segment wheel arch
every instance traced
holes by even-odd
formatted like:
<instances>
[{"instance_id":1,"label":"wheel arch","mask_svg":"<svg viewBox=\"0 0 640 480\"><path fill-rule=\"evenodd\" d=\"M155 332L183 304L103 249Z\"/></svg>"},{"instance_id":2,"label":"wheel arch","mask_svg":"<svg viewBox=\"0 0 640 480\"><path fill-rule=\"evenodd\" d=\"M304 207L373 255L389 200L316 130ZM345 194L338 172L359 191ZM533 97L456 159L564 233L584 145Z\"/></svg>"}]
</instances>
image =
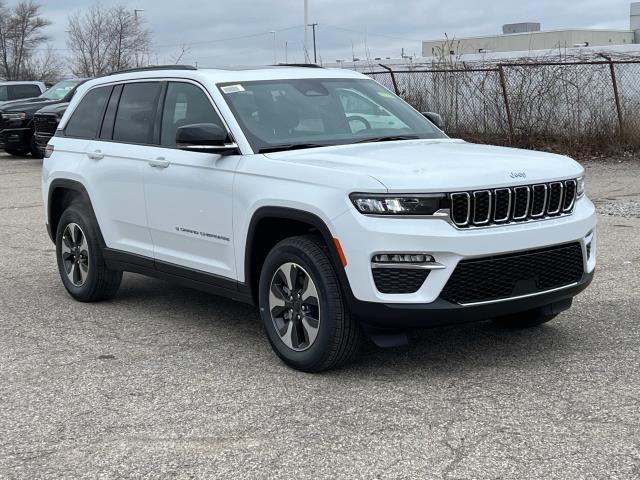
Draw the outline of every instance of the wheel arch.
<instances>
[{"instance_id":1,"label":"wheel arch","mask_svg":"<svg viewBox=\"0 0 640 480\"><path fill-rule=\"evenodd\" d=\"M97 224L97 218L89 195L84 185L78 181L66 179L54 179L49 186L48 192L47 211L47 223L49 236L54 243L59 221L65 209L78 200L88 208ZM99 236L99 241L103 247L105 244L100 228L98 228Z\"/></svg>"},{"instance_id":2,"label":"wheel arch","mask_svg":"<svg viewBox=\"0 0 640 480\"><path fill-rule=\"evenodd\" d=\"M256 305L258 304L258 284L261 268L266 256L274 245L283 239L302 234L314 233L321 237L329 253L331 261L338 276L343 293L351 295L349 284L340 255L336 247L332 233L325 222L317 215L307 211L286 207L262 207L254 212L249 225L245 246L244 259L245 287ZM278 224L291 226L291 230L286 230L284 235L272 235L267 242L260 242L259 237L261 232L270 227Z\"/></svg>"}]
</instances>

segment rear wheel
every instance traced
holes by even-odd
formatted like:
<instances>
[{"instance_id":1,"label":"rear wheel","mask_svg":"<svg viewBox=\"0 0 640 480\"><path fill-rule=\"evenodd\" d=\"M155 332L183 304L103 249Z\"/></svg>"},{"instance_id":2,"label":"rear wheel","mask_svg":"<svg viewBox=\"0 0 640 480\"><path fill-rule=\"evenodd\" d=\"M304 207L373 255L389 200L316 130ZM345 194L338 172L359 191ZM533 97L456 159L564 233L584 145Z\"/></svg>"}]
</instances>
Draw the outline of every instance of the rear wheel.
<instances>
[{"instance_id":1,"label":"rear wheel","mask_svg":"<svg viewBox=\"0 0 640 480\"><path fill-rule=\"evenodd\" d=\"M99 230L91 212L81 204L73 204L63 212L58 225L56 239L56 252L60 276L67 291L74 299L84 302L91 302L109 299L116 295L122 279L122 272L108 269L105 263L100 242Z\"/></svg>"},{"instance_id":2,"label":"rear wheel","mask_svg":"<svg viewBox=\"0 0 640 480\"><path fill-rule=\"evenodd\" d=\"M267 256L262 269L259 286L259 302L262 321L272 347L278 356L288 365L301 371L318 372L338 367L352 359L357 353L361 338L360 326L349 314L344 302L338 279L325 246L318 238L311 236L300 236L283 240L275 246Z\"/></svg>"}]
</instances>

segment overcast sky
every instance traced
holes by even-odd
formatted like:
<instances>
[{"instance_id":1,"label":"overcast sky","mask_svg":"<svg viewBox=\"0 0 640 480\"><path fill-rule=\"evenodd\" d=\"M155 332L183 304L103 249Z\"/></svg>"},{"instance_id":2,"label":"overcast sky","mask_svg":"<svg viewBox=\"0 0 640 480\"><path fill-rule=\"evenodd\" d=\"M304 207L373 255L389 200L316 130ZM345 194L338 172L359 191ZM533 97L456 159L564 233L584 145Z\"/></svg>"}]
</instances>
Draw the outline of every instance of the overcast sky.
<instances>
[{"instance_id":1,"label":"overcast sky","mask_svg":"<svg viewBox=\"0 0 640 480\"><path fill-rule=\"evenodd\" d=\"M442 38L446 32L450 38L500 33L502 24L523 21L541 21L543 29L584 28L629 29L629 0L587 0L577 1L537 0L520 1L508 0L391 0L310 0L310 22L319 23L317 33L319 53L324 62L352 58L352 49L356 57L366 58L366 48L370 57L399 57L403 47L408 54L420 54L422 40ZM101 0L103 5L125 4L132 9L144 9L143 18L153 33L153 62L167 63L179 52L181 43L188 44L190 50L182 62L210 66L233 64L263 64L273 62L274 49L273 34L268 32L275 30L278 61L285 60L285 41L288 45L288 62L303 62L303 0L120 0ZM64 55L67 18L70 12L85 8L93 2L87 0L40 0L44 15L55 23L48 29L54 45ZM16 0L7 0L12 5Z\"/></svg>"}]
</instances>

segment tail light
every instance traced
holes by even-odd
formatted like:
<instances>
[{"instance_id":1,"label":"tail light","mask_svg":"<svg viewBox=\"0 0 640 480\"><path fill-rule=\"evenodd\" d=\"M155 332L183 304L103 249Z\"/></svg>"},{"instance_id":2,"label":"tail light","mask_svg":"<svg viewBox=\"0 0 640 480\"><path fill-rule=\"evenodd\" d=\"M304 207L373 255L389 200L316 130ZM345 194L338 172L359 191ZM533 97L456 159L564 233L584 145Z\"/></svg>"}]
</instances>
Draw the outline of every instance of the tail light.
<instances>
[{"instance_id":1,"label":"tail light","mask_svg":"<svg viewBox=\"0 0 640 480\"><path fill-rule=\"evenodd\" d=\"M50 158L54 151L54 145L48 144L45 149L44 156L46 158Z\"/></svg>"}]
</instances>

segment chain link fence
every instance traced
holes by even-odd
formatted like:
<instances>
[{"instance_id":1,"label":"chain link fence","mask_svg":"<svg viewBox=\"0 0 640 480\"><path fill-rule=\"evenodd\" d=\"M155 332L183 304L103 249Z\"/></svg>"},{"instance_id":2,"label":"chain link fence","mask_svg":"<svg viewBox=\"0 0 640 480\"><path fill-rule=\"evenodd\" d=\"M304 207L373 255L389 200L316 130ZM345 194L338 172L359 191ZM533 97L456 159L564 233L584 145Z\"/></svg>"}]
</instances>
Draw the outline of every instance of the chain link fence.
<instances>
[{"instance_id":1,"label":"chain link fence","mask_svg":"<svg viewBox=\"0 0 640 480\"><path fill-rule=\"evenodd\" d=\"M381 69L367 74L401 96L420 111L433 111L441 114L445 121L447 132L454 136L480 141L491 141L527 147L543 146L547 143L560 144L566 147L595 150L615 143L640 147L640 60L604 61L504 63L481 68L469 67L461 68L397 70L381 65Z\"/></svg>"}]
</instances>

